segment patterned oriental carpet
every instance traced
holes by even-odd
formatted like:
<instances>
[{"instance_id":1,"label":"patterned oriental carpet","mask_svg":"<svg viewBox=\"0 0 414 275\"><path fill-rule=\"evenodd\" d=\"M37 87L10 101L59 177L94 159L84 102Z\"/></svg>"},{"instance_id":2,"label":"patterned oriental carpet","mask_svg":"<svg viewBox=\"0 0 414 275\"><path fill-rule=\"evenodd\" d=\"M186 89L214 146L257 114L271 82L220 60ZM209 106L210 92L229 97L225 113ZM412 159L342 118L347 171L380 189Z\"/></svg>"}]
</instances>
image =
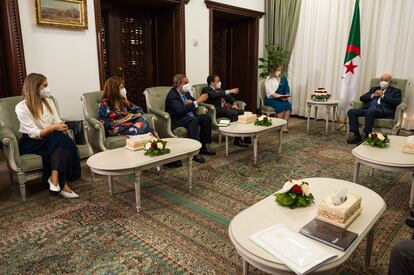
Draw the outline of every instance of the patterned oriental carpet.
<instances>
[{"instance_id":1,"label":"patterned oriental carpet","mask_svg":"<svg viewBox=\"0 0 414 275\"><path fill-rule=\"evenodd\" d=\"M285 135L281 155L277 151L278 139L276 134L268 134L259 139L258 165L253 166L252 148L245 149L231 145L229 158L224 155L224 144L212 144L218 153L216 157L208 157L205 164L194 164L194 176L193 193L188 193L186 167L175 169L166 168L167 178L160 178L154 170L145 172L142 194L143 208L141 214L136 213L132 176L116 177L114 185L115 196L109 196L106 178L98 176L95 182L91 181L86 167L83 179L74 184L74 189L81 197L77 200L65 200L60 197L51 195L45 190L31 197L27 203L16 202L0 209L0 274L31 273L145 273L241 274L242 262L228 236L228 223L237 213L276 191L290 178L331 177L352 181L353 170L352 146L346 144L343 131L325 135L323 127L325 123L319 122L319 128L311 130L310 134L306 136L306 121L292 118L289 134ZM379 221L375 236L373 265L368 274L386 274L390 250L397 240L410 238L412 231L403 223L408 214L408 204L410 185L410 175L375 170L373 176L369 176L369 168L361 166L360 183L379 193L386 200L387 210ZM364 240L349 260L336 272L343 274L361 274L365 245ZM263 273L250 266L250 274Z\"/></svg>"}]
</instances>

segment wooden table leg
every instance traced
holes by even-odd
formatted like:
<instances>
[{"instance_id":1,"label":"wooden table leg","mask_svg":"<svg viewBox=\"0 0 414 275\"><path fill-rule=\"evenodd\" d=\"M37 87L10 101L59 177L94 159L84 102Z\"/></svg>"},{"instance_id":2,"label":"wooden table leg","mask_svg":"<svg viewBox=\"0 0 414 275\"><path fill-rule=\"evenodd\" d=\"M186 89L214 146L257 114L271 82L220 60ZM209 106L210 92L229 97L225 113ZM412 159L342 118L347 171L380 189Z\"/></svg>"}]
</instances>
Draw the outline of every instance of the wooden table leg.
<instances>
[{"instance_id":1,"label":"wooden table leg","mask_svg":"<svg viewBox=\"0 0 414 275\"><path fill-rule=\"evenodd\" d=\"M371 258L373 245L374 235L374 226L370 231L367 236L367 241L366 245L365 258L364 271L366 272L369 270L371 262Z\"/></svg>"},{"instance_id":2,"label":"wooden table leg","mask_svg":"<svg viewBox=\"0 0 414 275\"><path fill-rule=\"evenodd\" d=\"M141 200L140 187L141 181L140 183L141 170L137 169L135 169L135 188L136 204L136 208L138 213L140 212L141 208Z\"/></svg>"},{"instance_id":3,"label":"wooden table leg","mask_svg":"<svg viewBox=\"0 0 414 275\"><path fill-rule=\"evenodd\" d=\"M317 126L317 122L318 116L317 118L318 110L318 106L316 105L314 106L315 112L315 119L314 117L315 123L315 129Z\"/></svg>"},{"instance_id":4,"label":"wooden table leg","mask_svg":"<svg viewBox=\"0 0 414 275\"><path fill-rule=\"evenodd\" d=\"M281 153L282 143L283 129L283 125L280 129L279 136L279 147L278 151L279 155Z\"/></svg>"},{"instance_id":5,"label":"wooden table leg","mask_svg":"<svg viewBox=\"0 0 414 275\"><path fill-rule=\"evenodd\" d=\"M243 275L247 275L248 274L249 264L246 260L243 259Z\"/></svg>"},{"instance_id":6,"label":"wooden table leg","mask_svg":"<svg viewBox=\"0 0 414 275\"><path fill-rule=\"evenodd\" d=\"M254 153L253 151L254 155L254 165L256 165L257 161L257 149L258 141L258 137L256 134L253 138L253 147Z\"/></svg>"},{"instance_id":7,"label":"wooden table leg","mask_svg":"<svg viewBox=\"0 0 414 275\"><path fill-rule=\"evenodd\" d=\"M360 163L357 161L355 161L354 171L353 182L356 183L357 183L359 173Z\"/></svg>"},{"instance_id":8,"label":"wooden table leg","mask_svg":"<svg viewBox=\"0 0 414 275\"><path fill-rule=\"evenodd\" d=\"M113 192L112 183L112 176L110 175L108 175L108 181L109 193L112 197Z\"/></svg>"},{"instance_id":9,"label":"wooden table leg","mask_svg":"<svg viewBox=\"0 0 414 275\"><path fill-rule=\"evenodd\" d=\"M336 112L336 107L335 104L332 108L332 131L333 133L335 128Z\"/></svg>"},{"instance_id":10,"label":"wooden table leg","mask_svg":"<svg viewBox=\"0 0 414 275\"><path fill-rule=\"evenodd\" d=\"M226 156L228 156L228 144L229 138L226 134L225 139L225 146Z\"/></svg>"},{"instance_id":11,"label":"wooden table leg","mask_svg":"<svg viewBox=\"0 0 414 275\"><path fill-rule=\"evenodd\" d=\"M191 193L192 187L192 156L189 156L188 158L188 162L187 166L188 170L188 180L189 190Z\"/></svg>"},{"instance_id":12,"label":"wooden table leg","mask_svg":"<svg viewBox=\"0 0 414 275\"><path fill-rule=\"evenodd\" d=\"M310 105L308 105L308 110L307 125L307 133L309 133L310 120L311 110L312 106Z\"/></svg>"}]
</instances>

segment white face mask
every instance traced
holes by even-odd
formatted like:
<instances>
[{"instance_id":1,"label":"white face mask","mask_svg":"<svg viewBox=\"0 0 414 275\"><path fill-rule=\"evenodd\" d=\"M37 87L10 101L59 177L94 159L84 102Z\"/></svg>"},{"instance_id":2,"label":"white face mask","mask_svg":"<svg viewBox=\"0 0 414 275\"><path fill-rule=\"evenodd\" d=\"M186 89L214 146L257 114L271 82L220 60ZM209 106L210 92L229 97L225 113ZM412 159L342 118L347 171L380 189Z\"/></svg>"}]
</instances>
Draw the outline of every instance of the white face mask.
<instances>
[{"instance_id":1,"label":"white face mask","mask_svg":"<svg viewBox=\"0 0 414 275\"><path fill-rule=\"evenodd\" d=\"M381 89L384 89L388 88L389 85L388 81L381 81L380 84Z\"/></svg>"},{"instance_id":2,"label":"white face mask","mask_svg":"<svg viewBox=\"0 0 414 275\"><path fill-rule=\"evenodd\" d=\"M127 98L127 90L124 88L123 87L120 91L120 93L121 97L126 98Z\"/></svg>"},{"instance_id":3,"label":"white face mask","mask_svg":"<svg viewBox=\"0 0 414 275\"><path fill-rule=\"evenodd\" d=\"M191 91L191 85L188 83L182 86L183 87L183 91L186 93Z\"/></svg>"},{"instance_id":4,"label":"white face mask","mask_svg":"<svg viewBox=\"0 0 414 275\"><path fill-rule=\"evenodd\" d=\"M221 82L218 82L216 85L216 89L220 89L221 87Z\"/></svg>"},{"instance_id":5,"label":"white face mask","mask_svg":"<svg viewBox=\"0 0 414 275\"><path fill-rule=\"evenodd\" d=\"M51 96L51 89L50 91L49 87L46 87L41 90L40 91L40 97L42 98L46 98Z\"/></svg>"}]
</instances>

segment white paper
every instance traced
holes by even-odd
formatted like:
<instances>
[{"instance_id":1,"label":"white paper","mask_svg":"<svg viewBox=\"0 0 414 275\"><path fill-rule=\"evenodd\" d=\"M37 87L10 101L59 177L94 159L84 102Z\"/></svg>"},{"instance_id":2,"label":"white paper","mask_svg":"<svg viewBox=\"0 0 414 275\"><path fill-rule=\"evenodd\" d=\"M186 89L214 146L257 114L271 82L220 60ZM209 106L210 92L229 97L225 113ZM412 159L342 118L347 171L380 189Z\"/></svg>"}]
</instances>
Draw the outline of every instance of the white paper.
<instances>
[{"instance_id":1,"label":"white paper","mask_svg":"<svg viewBox=\"0 0 414 275\"><path fill-rule=\"evenodd\" d=\"M318 267L322 263L337 256L336 254L330 252L318 244L306 237L290 229L284 225L280 224L265 229L250 236L250 239L255 243L277 258L297 274L304 274Z\"/></svg>"}]
</instances>

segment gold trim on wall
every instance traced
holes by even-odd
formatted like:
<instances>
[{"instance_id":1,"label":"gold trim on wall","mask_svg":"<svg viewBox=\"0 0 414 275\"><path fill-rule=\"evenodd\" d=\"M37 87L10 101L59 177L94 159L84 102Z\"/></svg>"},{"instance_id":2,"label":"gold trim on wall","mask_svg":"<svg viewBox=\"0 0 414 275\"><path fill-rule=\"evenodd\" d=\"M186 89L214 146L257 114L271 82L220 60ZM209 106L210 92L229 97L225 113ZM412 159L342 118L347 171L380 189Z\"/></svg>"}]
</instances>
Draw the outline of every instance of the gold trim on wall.
<instances>
[{"instance_id":1,"label":"gold trim on wall","mask_svg":"<svg viewBox=\"0 0 414 275\"><path fill-rule=\"evenodd\" d=\"M88 29L87 14L87 5L86 0L35 0L37 25L43 26L47 26L59 28L80 29ZM48 5L50 7L45 10L44 5ZM72 5L74 6L71 10L67 8Z\"/></svg>"}]
</instances>

